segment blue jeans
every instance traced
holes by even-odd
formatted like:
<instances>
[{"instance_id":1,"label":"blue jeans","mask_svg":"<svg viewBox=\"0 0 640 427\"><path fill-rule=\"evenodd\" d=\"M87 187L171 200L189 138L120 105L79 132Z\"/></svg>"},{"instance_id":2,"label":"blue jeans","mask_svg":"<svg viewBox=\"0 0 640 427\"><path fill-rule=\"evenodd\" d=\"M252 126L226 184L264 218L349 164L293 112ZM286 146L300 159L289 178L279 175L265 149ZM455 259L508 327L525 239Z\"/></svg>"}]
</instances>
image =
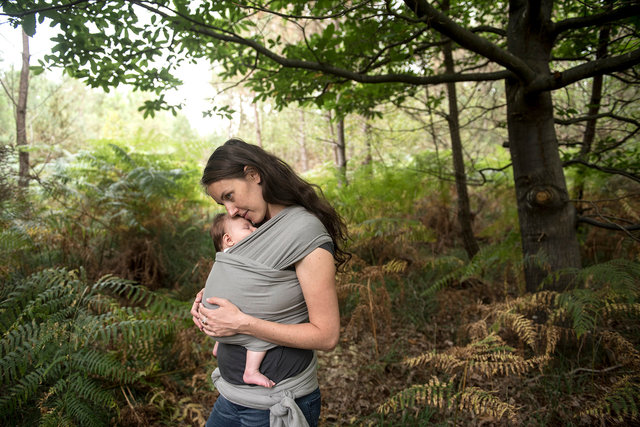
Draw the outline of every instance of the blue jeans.
<instances>
[{"instance_id":1,"label":"blue jeans","mask_svg":"<svg viewBox=\"0 0 640 427\"><path fill-rule=\"evenodd\" d=\"M269 410L260 410L246 407L232 403L220 395L215 403L205 427L269 427ZM318 427L319 419L321 408L321 397L320 390L316 389L315 391L305 396L295 399L295 401L300 408L308 422L310 427Z\"/></svg>"}]
</instances>

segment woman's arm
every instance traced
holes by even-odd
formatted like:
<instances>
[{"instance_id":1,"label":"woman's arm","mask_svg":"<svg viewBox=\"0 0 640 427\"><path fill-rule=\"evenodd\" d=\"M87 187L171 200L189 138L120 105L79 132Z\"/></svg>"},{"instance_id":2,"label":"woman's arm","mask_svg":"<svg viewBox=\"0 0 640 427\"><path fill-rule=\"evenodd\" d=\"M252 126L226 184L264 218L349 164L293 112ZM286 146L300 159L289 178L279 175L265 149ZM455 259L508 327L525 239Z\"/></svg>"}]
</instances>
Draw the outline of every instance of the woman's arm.
<instances>
[{"instance_id":1,"label":"woman's arm","mask_svg":"<svg viewBox=\"0 0 640 427\"><path fill-rule=\"evenodd\" d=\"M332 350L338 343L340 324L338 302L335 285L335 269L333 257L329 251L318 247L296 264L296 272L309 313L309 322L300 324L284 324L262 320L243 313L234 305L227 300L219 298L209 298L208 302L220 306L214 310L206 309L200 304L193 322L205 318L204 331L211 336L227 336L239 333L247 334L275 344L302 349L325 350Z\"/></svg>"}]
</instances>

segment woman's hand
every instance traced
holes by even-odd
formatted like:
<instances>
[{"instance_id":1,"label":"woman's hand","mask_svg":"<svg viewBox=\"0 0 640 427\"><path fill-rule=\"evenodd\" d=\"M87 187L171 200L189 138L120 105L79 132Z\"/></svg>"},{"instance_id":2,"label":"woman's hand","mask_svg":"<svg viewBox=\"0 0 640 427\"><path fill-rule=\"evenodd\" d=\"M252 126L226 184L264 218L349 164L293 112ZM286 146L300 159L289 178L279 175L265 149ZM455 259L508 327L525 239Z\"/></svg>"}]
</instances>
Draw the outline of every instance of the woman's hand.
<instances>
[{"instance_id":1,"label":"woman's hand","mask_svg":"<svg viewBox=\"0 0 640 427\"><path fill-rule=\"evenodd\" d=\"M195 325L202 331L203 329L203 325L201 321L201 318L198 312L198 309L201 304L204 291L204 289L203 289L197 294L191 309L190 312L192 315L192 319Z\"/></svg>"},{"instance_id":2,"label":"woman's hand","mask_svg":"<svg viewBox=\"0 0 640 427\"><path fill-rule=\"evenodd\" d=\"M207 298L207 303L217 305L219 308L211 309L206 308L200 301L196 311L198 320L203 326L202 330L208 335L216 337L232 336L239 333L243 333L250 321L251 317L239 310L236 306L226 299L215 297Z\"/></svg>"}]
</instances>

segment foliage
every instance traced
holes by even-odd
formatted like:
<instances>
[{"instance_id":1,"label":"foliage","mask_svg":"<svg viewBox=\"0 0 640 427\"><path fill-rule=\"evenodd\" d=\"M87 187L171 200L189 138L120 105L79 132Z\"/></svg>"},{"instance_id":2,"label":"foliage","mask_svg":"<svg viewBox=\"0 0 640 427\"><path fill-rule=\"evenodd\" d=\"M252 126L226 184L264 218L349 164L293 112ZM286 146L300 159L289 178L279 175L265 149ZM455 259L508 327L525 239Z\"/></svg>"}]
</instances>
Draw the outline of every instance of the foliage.
<instances>
[{"instance_id":1,"label":"foliage","mask_svg":"<svg viewBox=\"0 0 640 427\"><path fill-rule=\"evenodd\" d=\"M553 121L553 102L545 95L603 74L616 73L628 83L638 79L630 70L639 63L637 3L623 1L603 2L589 1L512 3L475 1L453 1L444 6L423 0L399 2L361 2L353 5L335 1L311 2L236 2L218 1L159 3L145 0L123 5L119 0L54 6L36 0L25 2L7 1L1 8L11 24L21 26L31 35L45 20L61 27L53 50L41 66L61 66L67 73L107 90L125 83L156 94L157 99L144 101L145 116L159 110L175 111L176 106L167 104L164 93L180 84L174 73L182 62L204 58L219 65L223 78L239 78L256 92L256 100L273 99L277 108L293 103L314 104L321 109L335 111L340 118L353 111L370 118L379 115L378 104L403 105L424 87L437 84L504 81L508 92L528 94L524 97L504 96L505 103L520 113L508 115L509 147L514 158L513 171L523 235L554 235L547 239L522 239L524 256L537 256L541 251L550 254L549 265L554 270L581 264L576 235L572 223L572 208L567 200ZM541 186L554 191L559 201L553 216L525 207L525 194L534 194ZM456 74L446 74L439 57L443 39L455 41ZM525 275L529 291L537 288L545 272L525 262ZM607 55L598 55L598 33L606 28L611 33ZM150 18L138 19L142 9ZM440 97L426 97L435 102ZM532 58L549 58L538 62Z\"/></svg>"},{"instance_id":2,"label":"foliage","mask_svg":"<svg viewBox=\"0 0 640 427\"><path fill-rule=\"evenodd\" d=\"M640 385L637 370L640 366L639 336L640 314L638 303L640 295L640 264L627 260L613 260L580 270L566 271L556 275L563 277L568 287L564 292L542 292L526 295L500 303L480 306L479 319L465 326L468 344L452 347L444 351L431 351L403 361L411 370L426 369L435 376L427 383L409 386L380 406L379 411L385 413L428 406L446 415L460 411L486 416L496 421L503 419L518 419L518 409L485 385L492 380L513 376L525 378L535 369L550 375L559 375L566 381L580 380L579 371L590 372L593 380L563 399L577 399L583 402L581 411L573 414L576 422L614 421L623 423L638 419L640 401L636 392ZM478 280L488 280L481 270L470 268ZM560 366L563 358L574 365L568 370ZM492 258L481 257L490 267ZM627 325L625 332L618 326ZM539 387L553 387L542 383ZM555 404L571 404L560 401ZM466 397L465 392L475 397ZM558 280L552 276L548 280Z\"/></svg>"},{"instance_id":3,"label":"foliage","mask_svg":"<svg viewBox=\"0 0 640 427\"><path fill-rule=\"evenodd\" d=\"M271 98L280 106L296 101L313 102L327 109L339 108L343 111L359 111L371 115L376 104L391 99L400 103L422 84L442 82L430 77L438 72L437 56L439 36L451 36L468 50L459 56L460 69L471 68L479 62L478 56L484 55L513 71L522 72L513 61L492 57L504 48L505 41L496 30L482 33L482 41L493 45L494 51L482 50L469 34L459 34L473 25L506 28L505 3L451 2L449 14L456 17L455 28L436 26L434 31L427 31L411 12L411 8L426 10L434 18L439 11L430 11L422 2L392 3L361 3L349 8L341 2L298 2L257 2L237 4L233 2L203 2L196 5L181 3L169 5L151 3L121 5L118 1L99 5L85 4L81 7L49 8L37 14L39 2L4 2L3 9L14 25L22 24L32 35L46 19L60 26L62 33L55 38L56 47L41 66L52 65L63 66L68 73L108 90L121 84L130 84L141 90L158 93L158 100L144 105L148 112L175 107L166 104L162 93L181 84L172 74L184 60L206 57L213 62L220 61L225 77L245 76L260 99ZM555 56L559 58L589 57L594 54L597 30L596 26L577 25L557 40ZM577 1L556 6L554 12L558 19L601 13L604 7L594 1L582 8ZM612 52L619 54L635 48L633 33L621 24ZM137 7L146 7L151 19L139 20ZM95 31L74 31L90 20L94 25ZM282 26L276 31L275 19L282 19Z\"/></svg>"},{"instance_id":4,"label":"foliage","mask_svg":"<svg viewBox=\"0 0 640 427\"><path fill-rule=\"evenodd\" d=\"M170 299L151 293L129 281L110 276L106 276L94 283L88 283L82 271L60 269L42 270L26 278L14 276L4 282L1 289L0 318L2 333L0 366L3 392L0 398L0 405L4 420L15 425L105 425L117 412L118 404L116 395L118 386L137 382L158 369L157 340L174 330L183 316L177 313L186 311L184 306ZM125 306L124 299L135 305Z\"/></svg>"},{"instance_id":5,"label":"foliage","mask_svg":"<svg viewBox=\"0 0 640 427\"><path fill-rule=\"evenodd\" d=\"M148 285L169 287L185 277L193 268L192 262L197 262L211 247L204 229L205 225L197 210L204 198L195 185L197 171L189 165L167 160L161 156L130 152L112 144L106 144L91 151L80 152L76 156L59 160L52 169L51 178L44 182L44 199L49 206L40 219L38 241L42 246L54 241L59 251L55 257L68 265L84 265L93 278L109 271ZM181 253L182 257L175 257L175 253Z\"/></svg>"}]
</instances>

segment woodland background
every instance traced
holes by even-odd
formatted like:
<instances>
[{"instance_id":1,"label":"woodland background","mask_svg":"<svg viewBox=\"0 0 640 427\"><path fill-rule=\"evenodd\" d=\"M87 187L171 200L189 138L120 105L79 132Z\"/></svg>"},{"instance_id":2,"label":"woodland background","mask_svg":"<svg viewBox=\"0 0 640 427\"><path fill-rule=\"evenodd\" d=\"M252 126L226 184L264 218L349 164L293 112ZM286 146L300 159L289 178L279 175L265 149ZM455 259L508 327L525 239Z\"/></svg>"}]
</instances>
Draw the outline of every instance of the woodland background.
<instances>
[{"instance_id":1,"label":"woodland background","mask_svg":"<svg viewBox=\"0 0 640 427\"><path fill-rule=\"evenodd\" d=\"M165 101L163 84L174 85L171 67L142 66L114 51L98 56L102 43L125 43L129 34L115 31L118 42L107 37L109 25L134 28L132 9L147 2L120 2L53 8L43 3L2 3L3 19L25 29L25 40L49 20L69 29L45 62L16 68L0 61L0 260L0 416L7 425L203 425L217 395L208 377L217 364L211 353L213 342L195 328L188 313L194 296L202 287L215 256L207 229L218 210L197 183L209 153L233 135L278 155L319 188L349 224L351 261L338 276L342 328L340 344L334 351L319 353L324 425L558 425L631 424L640 418L640 176L638 48L638 2L602 2L557 5L552 18L573 30L555 45L554 60L572 70L593 62L602 66L565 86L558 83L569 74L559 71L550 93L555 146L567 192L579 254L579 266L523 244L521 178L514 180L513 160L524 154L515 145L506 105L514 99L512 77L492 68L491 59L520 77L533 92L540 82L528 79L514 58L481 58L465 32L459 39L436 12L448 13L467 26L491 23L494 36L506 18L483 2L418 4L431 19L430 24L451 39L425 40L419 12L411 20L398 2L366 2L337 6L331 2L242 2L241 8L218 1L222 25L232 21L249 33L262 21L273 45L289 40L278 52L296 59L307 55L288 27L260 20L281 9L289 23L317 14L305 44L318 56L348 48L355 26L388 12L372 31L358 57L371 58L370 68L406 79L405 71L425 80L408 88L395 81L372 85L319 66L303 75L293 65L270 70L260 55L216 43L203 55L205 39L190 43L178 18L197 15L187 3L174 2L163 25L188 56L218 58L210 83L219 90L211 105L211 126L205 134L192 128L185 114ZM405 35L404 46L421 41L407 57L394 52L398 32L383 26L403 19L420 29ZM556 172L544 168L537 172L559 189ZM468 76L480 70L494 76L481 82ZM377 56L367 51L372 39L382 40ZM615 67L605 60L628 56L632 59ZM551 207L540 205L531 218L544 217ZM330 58L339 67L359 58ZM440 69L450 80L430 81ZM549 184L541 177L536 188Z\"/></svg>"}]
</instances>

